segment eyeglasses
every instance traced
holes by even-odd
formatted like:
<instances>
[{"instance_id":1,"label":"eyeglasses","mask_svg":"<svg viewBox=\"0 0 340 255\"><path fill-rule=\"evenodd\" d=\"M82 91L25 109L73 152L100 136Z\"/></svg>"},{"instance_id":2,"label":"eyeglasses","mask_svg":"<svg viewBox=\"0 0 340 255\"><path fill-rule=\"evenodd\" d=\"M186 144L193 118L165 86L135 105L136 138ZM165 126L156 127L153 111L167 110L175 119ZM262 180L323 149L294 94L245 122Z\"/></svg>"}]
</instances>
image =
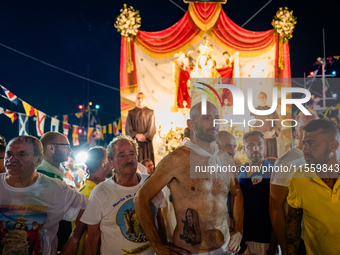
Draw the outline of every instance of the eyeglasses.
<instances>
[{"instance_id":1,"label":"eyeglasses","mask_svg":"<svg viewBox=\"0 0 340 255\"><path fill-rule=\"evenodd\" d=\"M70 147L70 144L66 143L52 143L50 144L57 145Z\"/></svg>"},{"instance_id":2,"label":"eyeglasses","mask_svg":"<svg viewBox=\"0 0 340 255\"><path fill-rule=\"evenodd\" d=\"M4 159L4 157L0 157L0 159Z\"/></svg>"}]
</instances>

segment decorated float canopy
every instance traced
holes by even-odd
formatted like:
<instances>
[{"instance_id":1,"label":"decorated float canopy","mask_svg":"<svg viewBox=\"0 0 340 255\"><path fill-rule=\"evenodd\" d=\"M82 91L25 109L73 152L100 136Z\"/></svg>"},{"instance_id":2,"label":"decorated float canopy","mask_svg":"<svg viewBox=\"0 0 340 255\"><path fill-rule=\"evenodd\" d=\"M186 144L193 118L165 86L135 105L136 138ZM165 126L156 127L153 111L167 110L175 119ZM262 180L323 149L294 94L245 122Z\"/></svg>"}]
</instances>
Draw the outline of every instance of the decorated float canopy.
<instances>
[{"instance_id":1,"label":"decorated float canopy","mask_svg":"<svg viewBox=\"0 0 340 255\"><path fill-rule=\"evenodd\" d=\"M122 34L121 41L120 83L121 97L121 110L123 129L128 111L134 108L137 92L143 92L147 100L146 105L155 110L156 126L167 132L170 128L170 122L176 127L186 126L185 119L187 115L191 100L188 84L190 73L197 63L197 59L201 53L200 48L205 45L213 49L210 53L214 66L221 78L263 78L253 80L249 86L253 87L256 95L263 90L267 93L269 102L271 101L272 88L277 87L280 93L280 86L290 86L289 79L282 79L291 77L290 70L290 64L289 47L287 41L287 36L275 27L275 20L273 20L274 29L266 31L257 32L244 29L233 22L222 9L221 3L189 3L188 10L182 18L171 27L161 31L153 32L138 31L141 18L138 12L134 12L133 8L126 8L127 12L118 18L116 24L118 31ZM228 97L228 93L223 92L220 99L227 105L232 105L232 101ZM130 26L126 24L126 19L129 9L135 23ZM241 83L240 88L245 91L246 87ZM254 97L254 105L258 103Z\"/></svg>"}]
</instances>

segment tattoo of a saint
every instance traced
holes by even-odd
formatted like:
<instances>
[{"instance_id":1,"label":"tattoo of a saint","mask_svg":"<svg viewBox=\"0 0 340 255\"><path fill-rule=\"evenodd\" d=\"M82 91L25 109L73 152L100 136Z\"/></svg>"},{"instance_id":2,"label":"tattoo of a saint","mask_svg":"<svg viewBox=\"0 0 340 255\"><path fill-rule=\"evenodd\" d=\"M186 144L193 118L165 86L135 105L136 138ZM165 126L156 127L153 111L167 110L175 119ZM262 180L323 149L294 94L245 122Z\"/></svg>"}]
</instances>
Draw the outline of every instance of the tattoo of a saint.
<instances>
[{"instance_id":1,"label":"tattoo of a saint","mask_svg":"<svg viewBox=\"0 0 340 255\"><path fill-rule=\"evenodd\" d=\"M184 240L187 243L192 245L196 245L201 243L201 232L199 222L199 217L198 213L195 209L187 208L185 216L185 220L181 220L184 224L183 230L183 234L180 234L180 239Z\"/></svg>"}]
</instances>

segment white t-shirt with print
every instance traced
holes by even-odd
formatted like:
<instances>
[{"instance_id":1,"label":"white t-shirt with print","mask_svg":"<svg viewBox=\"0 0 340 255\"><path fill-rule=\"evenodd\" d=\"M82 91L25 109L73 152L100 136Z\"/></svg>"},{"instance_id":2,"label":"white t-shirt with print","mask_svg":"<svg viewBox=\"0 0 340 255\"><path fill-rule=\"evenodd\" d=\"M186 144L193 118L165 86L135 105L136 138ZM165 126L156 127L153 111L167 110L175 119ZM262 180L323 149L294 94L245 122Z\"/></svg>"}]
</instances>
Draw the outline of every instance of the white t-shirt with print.
<instances>
[{"instance_id":1,"label":"white t-shirt with print","mask_svg":"<svg viewBox=\"0 0 340 255\"><path fill-rule=\"evenodd\" d=\"M24 188L16 188L8 185L5 179L5 172L0 175L0 221L3 220L6 222L6 235L2 238L3 248L11 249L11 246L17 246L11 240L11 236L20 236L19 242L20 250L26 253L32 244L28 241L34 237L36 246L38 241L40 246L34 248L42 251L44 255L57 254L57 233L60 221L63 220L71 221L75 220L80 210L85 209L88 199L83 195L68 186L63 182L59 180L50 178L42 174L38 173L37 181L33 184ZM38 224L39 229L33 230L33 225Z\"/></svg>"},{"instance_id":2,"label":"white t-shirt with print","mask_svg":"<svg viewBox=\"0 0 340 255\"><path fill-rule=\"evenodd\" d=\"M90 196L88 205L81 219L82 222L91 225L95 225L100 223L101 237L101 254L113 254L117 255L130 254L134 254L153 255L154 253L149 241L137 218L133 204L133 199L136 193L149 175L139 174L141 176L141 180L138 185L131 187L125 187L118 184L111 178L101 183L94 188ZM165 200L162 192L159 192L156 197L152 200L152 206L155 216L157 212L157 209L165 207Z\"/></svg>"}]
</instances>

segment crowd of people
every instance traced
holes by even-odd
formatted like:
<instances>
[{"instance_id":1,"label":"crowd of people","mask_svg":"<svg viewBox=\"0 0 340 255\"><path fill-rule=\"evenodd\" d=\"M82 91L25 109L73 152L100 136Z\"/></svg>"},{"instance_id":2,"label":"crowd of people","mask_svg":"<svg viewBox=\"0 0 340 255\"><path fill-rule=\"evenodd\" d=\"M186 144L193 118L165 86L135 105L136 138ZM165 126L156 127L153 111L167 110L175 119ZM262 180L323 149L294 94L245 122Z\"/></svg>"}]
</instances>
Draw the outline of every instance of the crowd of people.
<instances>
[{"instance_id":1,"label":"crowd of people","mask_svg":"<svg viewBox=\"0 0 340 255\"><path fill-rule=\"evenodd\" d=\"M299 114L296 118L295 145L272 164L267 160L266 133L255 129L243 135L243 148L248 161L235 167L234 157L238 145L233 135L213 123L220 116L216 107L208 101L205 115L201 114L201 103L192 106L182 146L168 155L155 168L153 159L145 157L149 154L150 144L143 147L143 158L139 157L139 144L151 140L154 134L133 132L134 121L130 120L130 135L120 135L114 138L106 148L98 146L89 149L86 163L86 172L76 167L68 139L62 134L55 132L47 132L40 139L30 136L18 136L7 142L0 138L0 254L96 254L202 254L206 255L233 254L256 255L291 254L340 254L340 245L337 241L340 231L337 226L340 222L340 185L339 178L340 146L340 129L333 121L321 119L313 112L309 115ZM238 171L197 171L197 166L204 167L230 166ZM135 113L148 115L149 123L154 121L153 112Z\"/></svg>"}]
</instances>

